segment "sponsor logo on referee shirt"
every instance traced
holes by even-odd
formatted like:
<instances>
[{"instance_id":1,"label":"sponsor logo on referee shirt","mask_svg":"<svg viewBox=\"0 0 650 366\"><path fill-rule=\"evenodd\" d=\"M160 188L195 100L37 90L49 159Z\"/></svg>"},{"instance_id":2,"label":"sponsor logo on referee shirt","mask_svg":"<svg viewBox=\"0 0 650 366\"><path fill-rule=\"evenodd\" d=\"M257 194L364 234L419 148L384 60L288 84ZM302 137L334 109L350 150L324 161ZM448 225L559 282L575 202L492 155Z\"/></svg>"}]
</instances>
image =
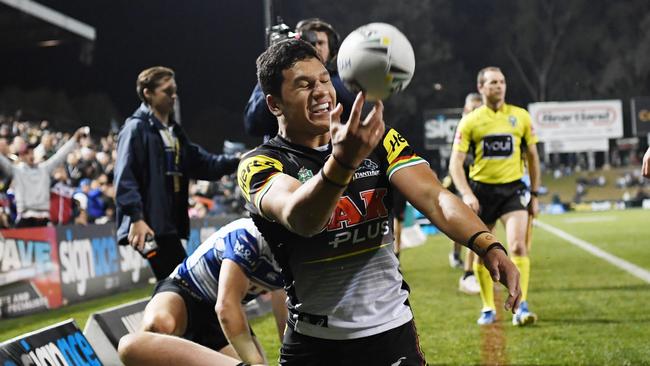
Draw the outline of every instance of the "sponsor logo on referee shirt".
<instances>
[{"instance_id":1,"label":"sponsor logo on referee shirt","mask_svg":"<svg viewBox=\"0 0 650 366\"><path fill-rule=\"evenodd\" d=\"M496 134L494 135L488 135L483 138L483 158L492 159L502 159L507 158L511 156L513 152L513 148L514 140L511 134Z\"/></svg>"}]
</instances>

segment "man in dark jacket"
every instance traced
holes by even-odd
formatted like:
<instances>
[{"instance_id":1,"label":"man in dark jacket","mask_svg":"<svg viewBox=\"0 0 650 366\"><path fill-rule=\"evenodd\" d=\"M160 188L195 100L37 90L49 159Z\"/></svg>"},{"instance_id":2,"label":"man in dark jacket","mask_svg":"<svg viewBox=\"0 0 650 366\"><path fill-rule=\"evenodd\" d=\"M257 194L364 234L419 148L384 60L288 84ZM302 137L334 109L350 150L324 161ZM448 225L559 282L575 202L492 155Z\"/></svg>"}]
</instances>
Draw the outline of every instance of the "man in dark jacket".
<instances>
[{"instance_id":1,"label":"man in dark jacket","mask_svg":"<svg viewBox=\"0 0 650 366\"><path fill-rule=\"evenodd\" d=\"M236 170L239 159L231 156L211 154L191 142L184 131L172 118L177 89L173 70L160 66L146 69L140 73L137 80L137 92L143 103L126 121L119 134L115 175L118 242L123 245L129 244L146 256L157 279L165 278L187 256L179 240L189 236L188 198L188 179L216 180ZM156 250L144 252L146 237L155 237Z\"/></svg>"},{"instance_id":2,"label":"man in dark jacket","mask_svg":"<svg viewBox=\"0 0 650 366\"><path fill-rule=\"evenodd\" d=\"M344 109L342 120L347 120L356 95L347 90L339 76L336 66L336 58L340 44L340 37L331 25L317 18L308 18L297 23L296 30L298 37L313 45L317 50L320 58L330 73L331 80L337 94L337 100L343 105ZM269 110L266 103L265 95L262 91L259 83L257 83L247 103L244 113L244 122L246 133L252 136L263 136L267 139L276 135L278 130L277 119Z\"/></svg>"}]
</instances>

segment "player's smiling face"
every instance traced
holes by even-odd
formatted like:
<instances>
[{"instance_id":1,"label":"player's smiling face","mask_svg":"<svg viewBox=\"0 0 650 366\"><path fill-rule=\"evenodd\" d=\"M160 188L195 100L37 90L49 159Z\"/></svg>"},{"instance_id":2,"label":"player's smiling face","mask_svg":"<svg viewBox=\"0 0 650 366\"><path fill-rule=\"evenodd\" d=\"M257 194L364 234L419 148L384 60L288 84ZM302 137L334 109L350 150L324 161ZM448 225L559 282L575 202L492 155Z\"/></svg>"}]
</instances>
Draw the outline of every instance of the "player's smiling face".
<instances>
[{"instance_id":1,"label":"player's smiling face","mask_svg":"<svg viewBox=\"0 0 650 366\"><path fill-rule=\"evenodd\" d=\"M284 80L281 89L282 101L278 103L289 129L311 134L322 134L329 131L330 119L330 113L336 104L336 93L329 74L320 60L316 58L309 58L298 62L290 68L283 71Z\"/></svg>"},{"instance_id":2,"label":"player's smiling face","mask_svg":"<svg viewBox=\"0 0 650 366\"><path fill-rule=\"evenodd\" d=\"M493 70L489 70L484 73L484 81L482 85L479 90L482 95L486 98L489 103L495 105L504 102L505 98L506 90L506 84L505 77L502 72Z\"/></svg>"}]
</instances>

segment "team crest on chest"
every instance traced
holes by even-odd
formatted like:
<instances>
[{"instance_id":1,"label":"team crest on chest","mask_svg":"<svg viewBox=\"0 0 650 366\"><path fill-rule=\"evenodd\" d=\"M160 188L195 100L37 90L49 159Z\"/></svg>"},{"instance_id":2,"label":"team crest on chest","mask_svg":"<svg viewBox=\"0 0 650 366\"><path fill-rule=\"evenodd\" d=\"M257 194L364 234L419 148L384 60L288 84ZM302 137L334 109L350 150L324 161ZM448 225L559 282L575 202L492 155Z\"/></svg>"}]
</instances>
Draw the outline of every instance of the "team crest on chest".
<instances>
[{"instance_id":1,"label":"team crest on chest","mask_svg":"<svg viewBox=\"0 0 650 366\"><path fill-rule=\"evenodd\" d=\"M370 159L365 159L362 163L357 169L354 175L354 180L368 177L376 176L380 175L379 165Z\"/></svg>"},{"instance_id":2,"label":"team crest on chest","mask_svg":"<svg viewBox=\"0 0 650 366\"><path fill-rule=\"evenodd\" d=\"M511 115L510 117L509 115L509 121L512 127L515 127L517 122L517 118L516 117Z\"/></svg>"},{"instance_id":3,"label":"team crest on chest","mask_svg":"<svg viewBox=\"0 0 650 366\"><path fill-rule=\"evenodd\" d=\"M308 180L313 177L313 173L311 170L307 169L303 166L298 172L298 179L301 183L305 183Z\"/></svg>"}]
</instances>

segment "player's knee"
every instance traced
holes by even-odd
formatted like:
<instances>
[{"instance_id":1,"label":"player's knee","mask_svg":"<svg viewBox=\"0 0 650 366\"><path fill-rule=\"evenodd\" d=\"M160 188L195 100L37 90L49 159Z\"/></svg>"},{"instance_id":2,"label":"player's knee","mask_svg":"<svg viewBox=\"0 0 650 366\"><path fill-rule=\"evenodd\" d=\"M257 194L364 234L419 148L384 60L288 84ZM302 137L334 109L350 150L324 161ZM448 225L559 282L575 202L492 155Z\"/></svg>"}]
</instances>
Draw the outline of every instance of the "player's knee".
<instances>
[{"instance_id":1,"label":"player's knee","mask_svg":"<svg viewBox=\"0 0 650 366\"><path fill-rule=\"evenodd\" d=\"M517 256L527 256L527 249L524 241L513 241L510 245L512 255Z\"/></svg>"},{"instance_id":2,"label":"player's knee","mask_svg":"<svg viewBox=\"0 0 650 366\"><path fill-rule=\"evenodd\" d=\"M175 329L177 324L176 320L170 313L164 312L157 312L143 320L143 329L147 331L164 334L174 334Z\"/></svg>"},{"instance_id":3,"label":"player's knee","mask_svg":"<svg viewBox=\"0 0 650 366\"><path fill-rule=\"evenodd\" d=\"M134 352L137 352L139 340L144 335L142 332L128 334L122 337L119 342L117 350L121 361L128 366L130 361L135 359Z\"/></svg>"}]
</instances>

